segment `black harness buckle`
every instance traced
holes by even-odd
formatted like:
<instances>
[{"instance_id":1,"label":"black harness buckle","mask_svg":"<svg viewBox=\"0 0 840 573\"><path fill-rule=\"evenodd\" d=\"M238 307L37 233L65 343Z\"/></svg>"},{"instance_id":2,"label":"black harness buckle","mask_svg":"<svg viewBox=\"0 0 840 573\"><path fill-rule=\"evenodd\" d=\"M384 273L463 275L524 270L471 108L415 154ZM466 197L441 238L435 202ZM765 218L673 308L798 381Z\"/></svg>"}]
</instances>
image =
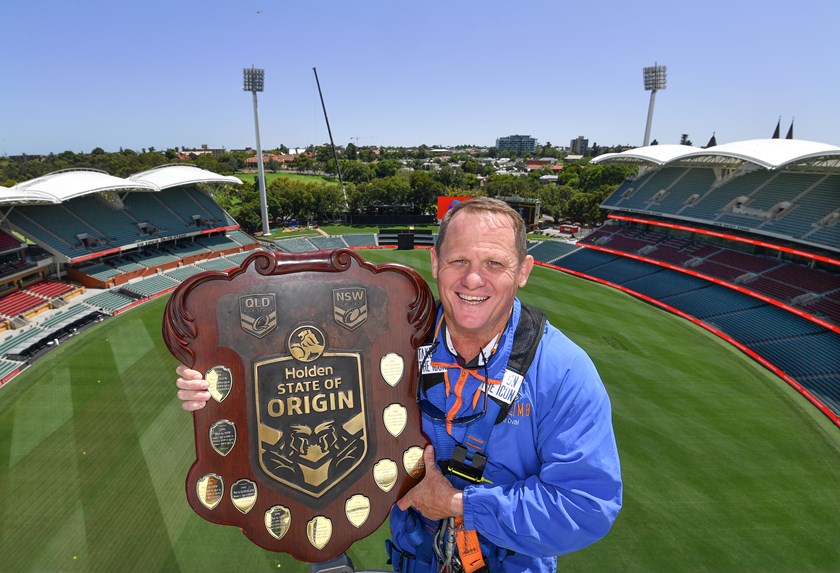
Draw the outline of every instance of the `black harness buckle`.
<instances>
[{"instance_id":1,"label":"black harness buckle","mask_svg":"<svg viewBox=\"0 0 840 573\"><path fill-rule=\"evenodd\" d=\"M473 453L469 462L467 458L469 453L466 447L461 444L455 446L452 459L445 463L445 473L457 476L470 482L476 484L484 482L491 483L483 477L483 473L486 466L487 456L480 452Z\"/></svg>"}]
</instances>

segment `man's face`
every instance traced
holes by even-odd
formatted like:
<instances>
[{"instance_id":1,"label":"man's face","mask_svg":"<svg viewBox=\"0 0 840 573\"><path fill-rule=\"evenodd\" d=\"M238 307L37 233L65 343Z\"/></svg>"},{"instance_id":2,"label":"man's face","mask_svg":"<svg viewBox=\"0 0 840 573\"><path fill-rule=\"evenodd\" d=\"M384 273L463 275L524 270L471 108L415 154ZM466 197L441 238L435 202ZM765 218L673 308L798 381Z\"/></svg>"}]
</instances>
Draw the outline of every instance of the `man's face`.
<instances>
[{"instance_id":1,"label":"man's face","mask_svg":"<svg viewBox=\"0 0 840 573\"><path fill-rule=\"evenodd\" d=\"M432 275L438 282L438 288L445 315L447 326L456 345L463 344L476 350L487 343L504 327L509 316L517 289L525 286L533 265L533 259L529 254L521 264L517 259L513 225L507 216L483 212L461 211L454 216L447 231L445 244L431 250Z\"/></svg>"}]
</instances>

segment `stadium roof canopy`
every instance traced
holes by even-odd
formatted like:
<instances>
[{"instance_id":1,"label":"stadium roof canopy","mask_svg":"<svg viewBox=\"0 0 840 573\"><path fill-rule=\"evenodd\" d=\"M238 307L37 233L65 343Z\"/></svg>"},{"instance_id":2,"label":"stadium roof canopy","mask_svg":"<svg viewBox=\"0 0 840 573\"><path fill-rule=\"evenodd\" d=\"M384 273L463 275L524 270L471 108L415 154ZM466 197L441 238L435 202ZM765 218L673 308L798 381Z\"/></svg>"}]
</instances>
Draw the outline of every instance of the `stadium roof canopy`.
<instances>
[{"instance_id":1,"label":"stadium roof canopy","mask_svg":"<svg viewBox=\"0 0 840 573\"><path fill-rule=\"evenodd\" d=\"M199 183L238 184L242 184L241 180L233 176L225 176L188 164L172 164L158 167L142 172L131 175L128 179L135 182L150 184L161 190L174 187Z\"/></svg>"},{"instance_id":2,"label":"stadium roof canopy","mask_svg":"<svg viewBox=\"0 0 840 573\"><path fill-rule=\"evenodd\" d=\"M55 197L35 191L27 192L21 192L11 188L0 186L0 204L15 204L38 203L61 203Z\"/></svg>"},{"instance_id":3,"label":"stadium roof canopy","mask_svg":"<svg viewBox=\"0 0 840 573\"><path fill-rule=\"evenodd\" d=\"M99 170L87 169L69 169L51 173L38 178L23 182L12 187L10 191L19 195L18 202L31 202L45 199L49 202L58 203L89 194L111 190L158 191L156 187L147 183L130 181L126 179L116 177Z\"/></svg>"},{"instance_id":4,"label":"stadium roof canopy","mask_svg":"<svg viewBox=\"0 0 840 573\"><path fill-rule=\"evenodd\" d=\"M596 157L590 162L595 164L602 163L651 163L657 165L664 165L691 153L696 151L700 151L702 148L691 146L672 144L665 145L655 145L637 148L618 153L608 153Z\"/></svg>"},{"instance_id":5,"label":"stadium roof canopy","mask_svg":"<svg viewBox=\"0 0 840 573\"><path fill-rule=\"evenodd\" d=\"M604 154L593 159L591 163L652 163L659 166L674 163L727 167L732 168L748 163L770 170L783 168L802 167L826 167L834 169L840 168L840 147L805 140L785 139L757 139L724 144L704 149L680 145L650 146L630 150L620 153ZM655 150L659 147L665 147L665 150Z\"/></svg>"}]
</instances>

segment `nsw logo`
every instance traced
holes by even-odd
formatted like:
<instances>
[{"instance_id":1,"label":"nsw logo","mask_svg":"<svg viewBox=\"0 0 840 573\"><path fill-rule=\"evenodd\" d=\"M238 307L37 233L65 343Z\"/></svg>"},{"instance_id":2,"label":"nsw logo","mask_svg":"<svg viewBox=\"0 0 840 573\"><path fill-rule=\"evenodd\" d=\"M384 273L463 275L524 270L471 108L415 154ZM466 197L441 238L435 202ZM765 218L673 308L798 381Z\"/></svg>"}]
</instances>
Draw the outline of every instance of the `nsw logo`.
<instances>
[{"instance_id":1,"label":"nsw logo","mask_svg":"<svg viewBox=\"0 0 840 573\"><path fill-rule=\"evenodd\" d=\"M352 288L333 289L333 316L336 323L349 330L354 330L363 324L367 320L368 313L366 289L362 287L350 287Z\"/></svg>"}]
</instances>

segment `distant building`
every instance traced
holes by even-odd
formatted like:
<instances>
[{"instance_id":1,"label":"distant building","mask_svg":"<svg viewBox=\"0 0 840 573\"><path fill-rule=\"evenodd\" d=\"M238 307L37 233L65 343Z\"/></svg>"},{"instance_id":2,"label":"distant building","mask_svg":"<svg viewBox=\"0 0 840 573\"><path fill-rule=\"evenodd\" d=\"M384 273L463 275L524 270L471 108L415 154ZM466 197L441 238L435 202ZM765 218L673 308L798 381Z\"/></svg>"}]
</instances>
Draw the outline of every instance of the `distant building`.
<instances>
[{"instance_id":1,"label":"distant building","mask_svg":"<svg viewBox=\"0 0 840 573\"><path fill-rule=\"evenodd\" d=\"M534 153L536 148L536 139L528 135L509 135L511 136L497 138L496 143L496 148L500 151L511 151L519 153Z\"/></svg>"},{"instance_id":2,"label":"distant building","mask_svg":"<svg viewBox=\"0 0 840 573\"><path fill-rule=\"evenodd\" d=\"M581 135L576 138L571 140L570 145L570 154L586 155L589 147L589 141Z\"/></svg>"},{"instance_id":3,"label":"distant building","mask_svg":"<svg viewBox=\"0 0 840 573\"><path fill-rule=\"evenodd\" d=\"M200 148L183 148L182 153L186 154L194 158L201 155L208 155L219 156L223 155L227 150L223 147L211 147L206 144L202 144Z\"/></svg>"}]
</instances>

